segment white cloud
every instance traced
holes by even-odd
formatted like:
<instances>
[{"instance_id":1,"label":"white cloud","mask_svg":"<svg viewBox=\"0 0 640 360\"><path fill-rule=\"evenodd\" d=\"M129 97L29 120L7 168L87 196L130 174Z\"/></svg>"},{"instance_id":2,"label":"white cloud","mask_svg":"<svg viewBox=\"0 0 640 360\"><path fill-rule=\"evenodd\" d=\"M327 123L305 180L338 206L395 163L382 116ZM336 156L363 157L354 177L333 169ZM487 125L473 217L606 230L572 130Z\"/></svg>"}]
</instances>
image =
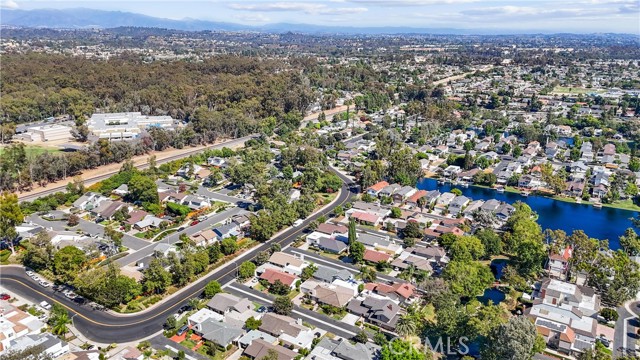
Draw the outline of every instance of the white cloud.
<instances>
[{"instance_id":1,"label":"white cloud","mask_svg":"<svg viewBox=\"0 0 640 360\"><path fill-rule=\"evenodd\" d=\"M19 7L17 3L13 0L3 0L0 2L0 6L1 8L10 9L16 9Z\"/></svg>"},{"instance_id":2,"label":"white cloud","mask_svg":"<svg viewBox=\"0 0 640 360\"><path fill-rule=\"evenodd\" d=\"M480 2L483 0L346 0L353 3L364 4L374 6L394 7L407 6L418 6L441 5L450 5L470 3Z\"/></svg>"},{"instance_id":3,"label":"white cloud","mask_svg":"<svg viewBox=\"0 0 640 360\"><path fill-rule=\"evenodd\" d=\"M230 4L229 7L234 10L244 11L265 12L302 12L306 14L321 15L348 14L354 14L366 12L368 8L360 7L340 7L338 8L330 7L325 4L298 2L278 2L274 3L262 3L242 4L238 3Z\"/></svg>"}]
</instances>

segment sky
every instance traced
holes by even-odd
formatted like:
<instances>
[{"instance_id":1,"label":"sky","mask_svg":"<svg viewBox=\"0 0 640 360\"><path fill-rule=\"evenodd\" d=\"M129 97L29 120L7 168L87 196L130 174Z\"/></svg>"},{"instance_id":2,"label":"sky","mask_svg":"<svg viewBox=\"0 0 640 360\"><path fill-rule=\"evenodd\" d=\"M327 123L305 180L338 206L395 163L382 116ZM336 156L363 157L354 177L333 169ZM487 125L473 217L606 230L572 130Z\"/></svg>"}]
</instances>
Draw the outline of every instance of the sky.
<instances>
[{"instance_id":1,"label":"sky","mask_svg":"<svg viewBox=\"0 0 640 360\"><path fill-rule=\"evenodd\" d=\"M271 23L297 23L336 26L369 27L401 27L509 30L515 32L566 32L583 33L610 32L640 34L640 0L416 0L297 0L293 1L235 0L170 1L166 0L113 0L109 1L91 0L79 1L43 0L0 0L0 5L4 8L30 9L47 8L61 9L82 7L95 9L128 11L156 17L175 19L190 18L238 23L249 25L261 25Z\"/></svg>"}]
</instances>

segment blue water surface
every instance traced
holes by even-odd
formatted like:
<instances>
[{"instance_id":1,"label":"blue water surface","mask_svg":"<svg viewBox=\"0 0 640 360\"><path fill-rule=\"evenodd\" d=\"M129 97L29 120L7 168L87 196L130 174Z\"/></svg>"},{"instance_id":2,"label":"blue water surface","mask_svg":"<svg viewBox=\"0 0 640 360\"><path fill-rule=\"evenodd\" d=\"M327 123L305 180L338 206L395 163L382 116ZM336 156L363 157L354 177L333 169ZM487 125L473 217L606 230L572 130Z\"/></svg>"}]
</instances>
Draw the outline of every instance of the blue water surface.
<instances>
[{"instance_id":1,"label":"blue water surface","mask_svg":"<svg viewBox=\"0 0 640 360\"><path fill-rule=\"evenodd\" d=\"M437 189L442 192L448 192L454 187L460 189L464 195L475 200L480 199L484 200L495 199L509 203L520 201L527 203L539 216L538 222L543 229L560 229L570 234L575 230L583 230L590 237L609 240L609 247L615 250L619 248L619 238L627 228L634 227L630 219L637 216L638 212L634 211L615 209L605 207L596 208L591 205L570 203L551 199L547 197L530 195L526 197L513 193L499 193L492 189L470 186L466 188L449 184L438 184L435 179L422 178L417 185L417 189L432 190Z\"/></svg>"}]
</instances>

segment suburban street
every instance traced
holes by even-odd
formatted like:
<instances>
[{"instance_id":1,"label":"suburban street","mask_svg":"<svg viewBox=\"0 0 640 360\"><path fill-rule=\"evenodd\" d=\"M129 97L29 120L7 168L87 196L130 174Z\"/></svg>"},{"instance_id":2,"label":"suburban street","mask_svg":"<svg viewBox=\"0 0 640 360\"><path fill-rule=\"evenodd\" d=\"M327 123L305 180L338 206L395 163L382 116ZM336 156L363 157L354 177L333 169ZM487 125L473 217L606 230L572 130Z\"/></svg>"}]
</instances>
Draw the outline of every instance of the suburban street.
<instances>
[{"instance_id":1,"label":"suburban street","mask_svg":"<svg viewBox=\"0 0 640 360\"><path fill-rule=\"evenodd\" d=\"M188 226L182 231L178 231L156 242L145 241L146 245L138 249L134 252L115 261L122 266L125 266L136 262L152 254L156 245L160 243L173 244L178 243L181 234L192 235L200 231L204 230L233 216L238 214L244 210L238 207L235 207L216 214L197 224L192 226Z\"/></svg>"},{"instance_id":2,"label":"suburban street","mask_svg":"<svg viewBox=\"0 0 640 360\"><path fill-rule=\"evenodd\" d=\"M331 205L326 207L309 217L298 227L291 227L264 243L244 253L242 261L232 261L216 269L197 282L190 285L144 312L126 315L115 314L108 311L96 310L86 305L82 306L65 298L62 294L54 291L50 288L44 288L26 275L23 267L19 266L4 267L0 276L0 285L9 288L14 292L36 303L45 300L51 303L58 303L64 306L69 312L73 319L75 327L90 340L102 343L127 342L147 337L160 331L167 317L187 303L189 299L199 296L207 283L212 280L217 280L223 285L235 280L237 268L241 262L253 259L261 251L268 250L275 242L284 247L290 244L304 232L311 222L331 213L335 207L345 205L356 192L346 184L351 184L352 180L338 172L336 172L344 182L339 195ZM123 258L121 263L130 262L133 257L128 259ZM150 244L149 250L141 250L150 252L154 244ZM193 232L198 231L199 227L193 226Z\"/></svg>"},{"instance_id":3,"label":"suburban street","mask_svg":"<svg viewBox=\"0 0 640 360\"><path fill-rule=\"evenodd\" d=\"M640 312L640 301L634 301L636 302L629 303L628 306L621 306L617 308L619 316L615 326L615 334L613 344L614 356L622 356L629 350L635 351L635 344L638 338L637 332L640 327L640 324L638 318L638 312Z\"/></svg>"}]
</instances>

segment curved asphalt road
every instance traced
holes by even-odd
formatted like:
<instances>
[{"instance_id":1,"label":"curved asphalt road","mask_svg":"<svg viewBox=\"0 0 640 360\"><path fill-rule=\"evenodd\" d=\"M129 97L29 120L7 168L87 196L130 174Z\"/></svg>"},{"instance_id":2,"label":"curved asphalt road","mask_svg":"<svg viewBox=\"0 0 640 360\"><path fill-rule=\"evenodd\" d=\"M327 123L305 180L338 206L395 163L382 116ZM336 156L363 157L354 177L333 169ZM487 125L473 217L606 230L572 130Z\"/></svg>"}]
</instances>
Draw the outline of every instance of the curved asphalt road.
<instances>
[{"instance_id":1,"label":"curved asphalt road","mask_svg":"<svg viewBox=\"0 0 640 360\"><path fill-rule=\"evenodd\" d=\"M101 343L117 343L131 341L147 337L161 330L166 318L187 303L189 299L200 295L205 285L212 280L216 280L223 284L227 283L236 277L237 263L231 262L215 270L206 276L206 280L198 283L179 295L170 298L166 301L158 304L148 311L142 314L126 316L118 316L105 311L95 310L88 306L81 306L65 298L61 293L57 293L49 288L43 288L25 274L24 268L18 267L0 267L0 284L18 294L38 302L45 300L50 303L58 303L64 306L69 312L76 328L89 339ZM331 213L335 207L346 204L357 190L349 185L352 181L339 172L334 170L343 181L342 189L337 200L330 206L307 218L301 226L295 228L291 228L280 235L250 250L248 256L242 260L247 261L253 259L259 252L270 248L273 243L279 243L283 247L293 242L307 227L311 222L324 215Z\"/></svg>"}]
</instances>

